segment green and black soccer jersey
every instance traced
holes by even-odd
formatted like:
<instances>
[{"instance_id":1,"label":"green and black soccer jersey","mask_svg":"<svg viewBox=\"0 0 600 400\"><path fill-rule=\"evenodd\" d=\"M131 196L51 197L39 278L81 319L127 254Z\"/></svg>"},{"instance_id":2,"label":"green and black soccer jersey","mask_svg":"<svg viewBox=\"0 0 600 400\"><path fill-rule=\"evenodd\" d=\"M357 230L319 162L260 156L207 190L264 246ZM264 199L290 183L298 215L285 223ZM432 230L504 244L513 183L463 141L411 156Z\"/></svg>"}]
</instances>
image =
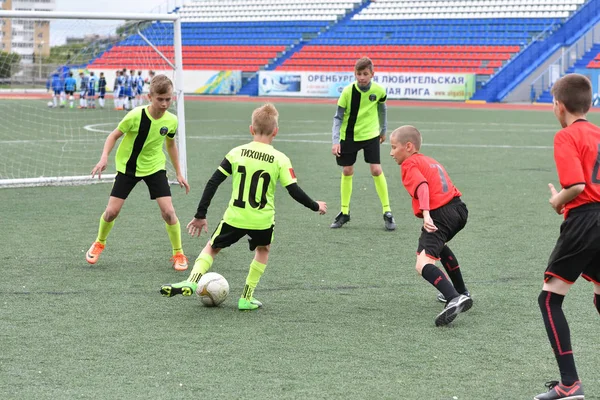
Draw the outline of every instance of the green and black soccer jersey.
<instances>
[{"instance_id":1,"label":"green and black soccer jersey","mask_svg":"<svg viewBox=\"0 0 600 400\"><path fill-rule=\"evenodd\" d=\"M150 175L166 168L166 158L162 148L166 138L173 139L178 127L178 121L176 116L168 111L159 119L155 120L151 116L147 106L140 106L130 111L118 125L118 130L125 133L116 153L116 166L118 172L131 176L142 177Z\"/></svg>"},{"instance_id":2,"label":"green and black soccer jersey","mask_svg":"<svg viewBox=\"0 0 600 400\"><path fill-rule=\"evenodd\" d=\"M223 219L226 223L237 228L260 230L270 228L274 223L274 196L278 180L285 187L297 182L290 160L286 155L278 151L271 145L254 141L247 144L234 148L226 155L224 163L218 169L227 176L232 175L232 195L227 209L224 214Z\"/></svg>"},{"instance_id":3,"label":"green and black soccer jersey","mask_svg":"<svg viewBox=\"0 0 600 400\"><path fill-rule=\"evenodd\" d=\"M338 101L338 106L345 108L344 118L340 130L340 139L346 141L363 141L371 139L380 135L380 128L378 112L378 104L386 102L387 96L385 88L375 82L371 82L370 88L365 92L360 90L356 82L345 87Z\"/></svg>"}]
</instances>

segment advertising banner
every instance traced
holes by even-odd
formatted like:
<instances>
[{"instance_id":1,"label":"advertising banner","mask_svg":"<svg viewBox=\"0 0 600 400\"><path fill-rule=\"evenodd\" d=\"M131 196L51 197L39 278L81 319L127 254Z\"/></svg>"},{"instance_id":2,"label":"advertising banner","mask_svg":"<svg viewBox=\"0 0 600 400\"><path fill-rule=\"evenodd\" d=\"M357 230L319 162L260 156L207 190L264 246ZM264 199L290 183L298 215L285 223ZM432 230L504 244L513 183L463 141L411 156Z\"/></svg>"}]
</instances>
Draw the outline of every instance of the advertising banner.
<instances>
[{"instance_id":1,"label":"advertising banner","mask_svg":"<svg viewBox=\"0 0 600 400\"><path fill-rule=\"evenodd\" d=\"M458 100L463 101L471 97L475 88L475 74L411 73L393 73L376 73L373 80L386 88L389 99L449 100ZM315 72L293 72L259 71L259 96L266 96L329 97L338 97L344 87L354 82L354 73L332 72L321 73Z\"/></svg>"}]
</instances>

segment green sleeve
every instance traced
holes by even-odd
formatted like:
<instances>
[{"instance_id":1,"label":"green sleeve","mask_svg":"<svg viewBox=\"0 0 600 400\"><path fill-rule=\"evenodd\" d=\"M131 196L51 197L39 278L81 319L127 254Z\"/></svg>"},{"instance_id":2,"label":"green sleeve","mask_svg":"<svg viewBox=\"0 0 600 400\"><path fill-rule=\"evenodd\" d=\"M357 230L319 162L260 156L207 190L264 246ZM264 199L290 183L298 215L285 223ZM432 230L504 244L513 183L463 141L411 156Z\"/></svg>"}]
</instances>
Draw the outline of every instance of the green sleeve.
<instances>
[{"instance_id":1,"label":"green sleeve","mask_svg":"<svg viewBox=\"0 0 600 400\"><path fill-rule=\"evenodd\" d=\"M133 124L133 121L137 112L136 111L138 110L133 110L129 112L128 112L124 118L122 119L117 128L120 132L124 133L128 133L130 131Z\"/></svg>"}]
</instances>

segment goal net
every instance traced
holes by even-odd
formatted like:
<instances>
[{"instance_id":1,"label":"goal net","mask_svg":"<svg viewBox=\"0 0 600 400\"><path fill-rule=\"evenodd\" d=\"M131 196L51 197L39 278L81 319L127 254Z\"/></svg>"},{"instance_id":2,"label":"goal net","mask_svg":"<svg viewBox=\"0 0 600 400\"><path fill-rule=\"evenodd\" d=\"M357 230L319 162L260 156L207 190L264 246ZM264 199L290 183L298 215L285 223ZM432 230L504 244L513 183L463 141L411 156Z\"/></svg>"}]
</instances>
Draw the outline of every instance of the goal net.
<instances>
[{"instance_id":1,"label":"goal net","mask_svg":"<svg viewBox=\"0 0 600 400\"><path fill-rule=\"evenodd\" d=\"M147 94L151 77L155 74L165 74L174 81L174 101L170 111L178 115L179 123L177 138L182 172L187 176L185 137L185 126L181 48L181 27L177 14L108 14L8 11L0 11L2 47L0 53L0 112L3 118L0 134L0 187L98 183L90 177L90 172L100 158L107 135L115 129L128 110L134 107L148 104ZM117 144L111 154L103 180L112 180L116 172L114 160ZM167 154L167 170L170 180L175 180L175 174Z\"/></svg>"}]
</instances>

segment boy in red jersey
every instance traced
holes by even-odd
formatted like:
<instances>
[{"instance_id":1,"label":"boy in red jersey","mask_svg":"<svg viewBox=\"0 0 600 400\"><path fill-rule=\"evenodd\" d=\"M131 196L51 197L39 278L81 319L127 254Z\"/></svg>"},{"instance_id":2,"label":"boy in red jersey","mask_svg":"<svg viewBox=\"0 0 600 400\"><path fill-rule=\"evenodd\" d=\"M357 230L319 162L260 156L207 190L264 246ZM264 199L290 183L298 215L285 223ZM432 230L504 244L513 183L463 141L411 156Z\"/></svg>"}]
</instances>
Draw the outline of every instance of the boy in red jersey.
<instances>
[{"instance_id":1,"label":"boy in red jersey","mask_svg":"<svg viewBox=\"0 0 600 400\"><path fill-rule=\"evenodd\" d=\"M544 276L544 284L538 299L546 330L560 370L561 380L548 382L549 391L535 397L534 400L584 399L584 392L577 373L571 344L569 327L562 309L562 303L572 284L581 276L594 284L594 305L600 313L600 128L587 121L586 116L592 102L592 85L588 78L579 74L569 74L558 80L551 89L554 97L553 111L562 128L554 137L554 156L560 184L562 188L559 192L549 183L551 195L549 202L556 213L564 215L564 221L560 228L560 234L553 251L550 256Z\"/></svg>"},{"instance_id":2,"label":"boy in red jersey","mask_svg":"<svg viewBox=\"0 0 600 400\"><path fill-rule=\"evenodd\" d=\"M412 205L415 216L423 219L422 232L418 242L416 269L418 273L440 291L447 303L445 308L437 317L435 321L436 326L446 325L453 321L458 314L471 308L472 300L466 289L456 258L446 243L450 241L466 225L468 214L466 206L460 199L461 193L453 184L444 168L436 160L419 153L422 141L421 134L415 127L407 125L394 130L391 135L391 150L390 154L401 167L403 184L412 198ZM437 260L441 261L451 280L434 264Z\"/></svg>"}]
</instances>

